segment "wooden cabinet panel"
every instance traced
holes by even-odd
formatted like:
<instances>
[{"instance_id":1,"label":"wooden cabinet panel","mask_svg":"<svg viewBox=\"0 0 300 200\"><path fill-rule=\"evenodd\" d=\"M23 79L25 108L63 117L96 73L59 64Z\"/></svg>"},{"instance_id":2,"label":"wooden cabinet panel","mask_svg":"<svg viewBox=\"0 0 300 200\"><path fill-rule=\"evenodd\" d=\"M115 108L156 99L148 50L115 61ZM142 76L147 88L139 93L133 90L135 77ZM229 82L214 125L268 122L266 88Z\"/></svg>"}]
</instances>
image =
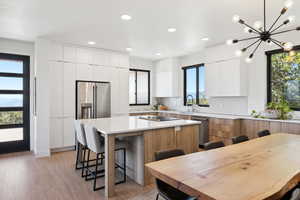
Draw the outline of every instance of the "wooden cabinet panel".
<instances>
[{"instance_id":1,"label":"wooden cabinet panel","mask_svg":"<svg viewBox=\"0 0 300 200\"><path fill-rule=\"evenodd\" d=\"M144 163L147 163L155 161L155 157L154 156L155 152L162 150L173 149L177 148L176 147L176 140L174 128L166 128L168 129L163 129L147 131L144 132ZM146 167L145 168L144 176L145 178L145 185L147 185L154 182L154 179Z\"/></svg>"},{"instance_id":2,"label":"wooden cabinet panel","mask_svg":"<svg viewBox=\"0 0 300 200\"><path fill-rule=\"evenodd\" d=\"M198 151L199 141L199 132L200 126L196 125L194 126L187 126L181 127L181 130L175 132L176 136L176 148L184 150L185 153L187 154L191 153L196 152Z\"/></svg>"},{"instance_id":3,"label":"wooden cabinet panel","mask_svg":"<svg viewBox=\"0 0 300 200\"><path fill-rule=\"evenodd\" d=\"M282 132L287 133L300 135L300 124L292 123L282 123L281 130Z\"/></svg>"},{"instance_id":4,"label":"wooden cabinet panel","mask_svg":"<svg viewBox=\"0 0 300 200\"><path fill-rule=\"evenodd\" d=\"M224 143L229 144L231 140L232 137L241 135L240 129L240 120L223 119L215 118L210 118L209 121L209 137L211 141L215 141L222 140Z\"/></svg>"}]
</instances>

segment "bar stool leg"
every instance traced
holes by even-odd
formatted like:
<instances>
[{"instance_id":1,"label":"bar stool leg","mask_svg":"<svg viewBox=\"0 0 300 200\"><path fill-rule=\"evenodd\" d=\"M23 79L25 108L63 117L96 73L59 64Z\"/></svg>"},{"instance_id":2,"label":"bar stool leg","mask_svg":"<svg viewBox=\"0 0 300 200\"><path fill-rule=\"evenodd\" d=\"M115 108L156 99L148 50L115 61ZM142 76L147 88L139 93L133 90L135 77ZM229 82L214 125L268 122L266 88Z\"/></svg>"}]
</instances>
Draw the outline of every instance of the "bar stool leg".
<instances>
[{"instance_id":1,"label":"bar stool leg","mask_svg":"<svg viewBox=\"0 0 300 200\"><path fill-rule=\"evenodd\" d=\"M85 169L86 174L84 175L86 182L88 179L89 174L90 176L89 172L89 169L90 165L89 167L90 156L90 152L92 152L88 149L87 161L86 162L87 166L86 164L86 171Z\"/></svg>"},{"instance_id":2,"label":"bar stool leg","mask_svg":"<svg viewBox=\"0 0 300 200\"><path fill-rule=\"evenodd\" d=\"M86 152L86 148L85 147L81 147L84 149L82 149L83 151L83 155L81 159L82 165L82 169L81 176L84 177L85 163Z\"/></svg>"},{"instance_id":3,"label":"bar stool leg","mask_svg":"<svg viewBox=\"0 0 300 200\"><path fill-rule=\"evenodd\" d=\"M79 166L78 168L79 157L79 153L80 145L77 141L77 153L76 157L75 170L81 169L80 168Z\"/></svg>"},{"instance_id":4,"label":"bar stool leg","mask_svg":"<svg viewBox=\"0 0 300 200\"><path fill-rule=\"evenodd\" d=\"M124 161L123 165L124 169L123 168L124 177L123 181L126 182L126 150L124 147L123 151L124 155L123 154L124 158L123 163Z\"/></svg>"},{"instance_id":5,"label":"bar stool leg","mask_svg":"<svg viewBox=\"0 0 300 200\"><path fill-rule=\"evenodd\" d=\"M96 191L96 182L97 178L98 166L98 161L99 155L97 152L96 157L96 162L94 178L93 190Z\"/></svg>"}]
</instances>

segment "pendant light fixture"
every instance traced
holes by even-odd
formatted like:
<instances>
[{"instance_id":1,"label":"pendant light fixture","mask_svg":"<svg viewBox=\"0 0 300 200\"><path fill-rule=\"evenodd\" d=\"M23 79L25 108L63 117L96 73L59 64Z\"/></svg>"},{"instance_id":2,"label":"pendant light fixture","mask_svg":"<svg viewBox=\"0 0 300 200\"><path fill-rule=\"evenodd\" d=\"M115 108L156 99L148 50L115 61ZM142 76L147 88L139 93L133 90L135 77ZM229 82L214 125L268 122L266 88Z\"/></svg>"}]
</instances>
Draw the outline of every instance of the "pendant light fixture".
<instances>
[{"instance_id":1,"label":"pendant light fixture","mask_svg":"<svg viewBox=\"0 0 300 200\"><path fill-rule=\"evenodd\" d=\"M262 42L266 42L268 44L274 44L278 46L286 51L291 51L293 48L293 43L280 41L277 39L275 39L276 36L282 34L293 31L300 31L300 26L292 29L283 30L279 30L292 22L296 19L293 15L289 17L280 24L277 24L279 20L282 16L286 14L287 10L295 3L291 0L286 0L284 6L279 15L271 26L267 28L266 20L267 22L266 13L266 0L264 0L264 22L256 21L252 27L237 15L234 15L232 19L234 23L238 23L245 26L244 31L247 33L253 34L253 37L250 37L242 39L238 39L228 40L227 43L229 45L236 44L240 42L247 41L253 41L249 45L241 49L236 51L236 56L240 56L252 48L252 51L248 57L246 58L246 62L251 62L255 54L255 53L262 43Z\"/></svg>"}]
</instances>

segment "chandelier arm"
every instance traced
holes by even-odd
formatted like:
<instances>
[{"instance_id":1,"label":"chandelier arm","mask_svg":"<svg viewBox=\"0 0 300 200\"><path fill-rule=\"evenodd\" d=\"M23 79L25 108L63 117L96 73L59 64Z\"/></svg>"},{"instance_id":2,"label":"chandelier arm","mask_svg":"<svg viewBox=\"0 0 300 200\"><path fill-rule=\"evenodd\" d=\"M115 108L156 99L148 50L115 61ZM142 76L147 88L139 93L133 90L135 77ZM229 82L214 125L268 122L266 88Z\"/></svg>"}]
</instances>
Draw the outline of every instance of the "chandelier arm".
<instances>
[{"instance_id":1,"label":"chandelier arm","mask_svg":"<svg viewBox=\"0 0 300 200\"><path fill-rule=\"evenodd\" d=\"M263 41L261 40L252 53L253 56Z\"/></svg>"},{"instance_id":2,"label":"chandelier arm","mask_svg":"<svg viewBox=\"0 0 300 200\"><path fill-rule=\"evenodd\" d=\"M276 35L284 33L294 31L298 29L293 28L295 29L291 29L287 30L274 33L270 34L272 35Z\"/></svg>"},{"instance_id":3,"label":"chandelier arm","mask_svg":"<svg viewBox=\"0 0 300 200\"><path fill-rule=\"evenodd\" d=\"M282 46L281 44L282 44L284 43L276 39L272 38L271 39L275 41L279 44Z\"/></svg>"},{"instance_id":4,"label":"chandelier arm","mask_svg":"<svg viewBox=\"0 0 300 200\"><path fill-rule=\"evenodd\" d=\"M271 37L271 41L276 45L283 49L284 49L282 46L273 39Z\"/></svg>"},{"instance_id":5,"label":"chandelier arm","mask_svg":"<svg viewBox=\"0 0 300 200\"><path fill-rule=\"evenodd\" d=\"M272 29L276 24L280 18L281 18L282 14L280 14L272 25L269 29L268 32L272 31Z\"/></svg>"},{"instance_id":6,"label":"chandelier arm","mask_svg":"<svg viewBox=\"0 0 300 200\"><path fill-rule=\"evenodd\" d=\"M251 47L261 40L262 39L259 39L257 40L251 44L246 47L245 49L247 49Z\"/></svg>"},{"instance_id":7,"label":"chandelier arm","mask_svg":"<svg viewBox=\"0 0 300 200\"><path fill-rule=\"evenodd\" d=\"M274 29L270 32L271 34L279 29L286 24L284 24L284 23L280 25Z\"/></svg>"},{"instance_id":8,"label":"chandelier arm","mask_svg":"<svg viewBox=\"0 0 300 200\"><path fill-rule=\"evenodd\" d=\"M244 22L243 25L244 25L251 29L258 34L262 34L261 33L260 31L256 29Z\"/></svg>"},{"instance_id":9,"label":"chandelier arm","mask_svg":"<svg viewBox=\"0 0 300 200\"><path fill-rule=\"evenodd\" d=\"M260 38L260 36L258 36L254 37L246 38L238 40L238 42L250 40Z\"/></svg>"},{"instance_id":10,"label":"chandelier arm","mask_svg":"<svg viewBox=\"0 0 300 200\"><path fill-rule=\"evenodd\" d=\"M264 0L264 31L266 31L266 0Z\"/></svg>"}]
</instances>

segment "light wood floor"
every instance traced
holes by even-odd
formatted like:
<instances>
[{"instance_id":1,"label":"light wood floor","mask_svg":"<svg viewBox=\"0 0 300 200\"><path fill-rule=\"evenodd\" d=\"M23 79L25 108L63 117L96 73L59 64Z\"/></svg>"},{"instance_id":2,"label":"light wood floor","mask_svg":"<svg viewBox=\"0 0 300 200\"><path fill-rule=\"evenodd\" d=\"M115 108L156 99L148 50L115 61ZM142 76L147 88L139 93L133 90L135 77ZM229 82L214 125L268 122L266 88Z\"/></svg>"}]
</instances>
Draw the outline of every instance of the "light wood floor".
<instances>
[{"instance_id":1,"label":"light wood floor","mask_svg":"<svg viewBox=\"0 0 300 200\"><path fill-rule=\"evenodd\" d=\"M103 190L92 192L92 182L87 182L82 179L79 171L74 171L75 152L72 152L56 153L49 158L36 158L30 153L17 153L4 155L0 155L0 199L3 200L101 200L105 199ZM117 196L109 200L154 200L156 195L156 190L154 185L148 186L144 188L138 185L132 181L128 180L128 182L116 186L116 190Z\"/></svg>"}]
</instances>

